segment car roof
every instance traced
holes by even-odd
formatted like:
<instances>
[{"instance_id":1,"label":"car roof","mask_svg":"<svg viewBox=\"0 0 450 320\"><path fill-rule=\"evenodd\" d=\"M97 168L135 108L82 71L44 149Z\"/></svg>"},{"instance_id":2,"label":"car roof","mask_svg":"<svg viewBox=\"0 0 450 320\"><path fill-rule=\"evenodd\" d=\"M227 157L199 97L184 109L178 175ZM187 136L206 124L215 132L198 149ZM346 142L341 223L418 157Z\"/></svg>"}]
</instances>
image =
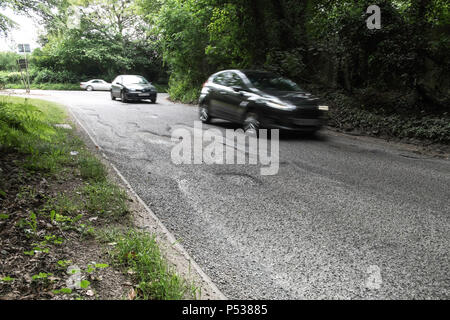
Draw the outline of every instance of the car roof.
<instances>
[{"instance_id":1,"label":"car roof","mask_svg":"<svg viewBox=\"0 0 450 320\"><path fill-rule=\"evenodd\" d=\"M215 76L218 75L222 73L228 72L232 72L241 73L245 75L248 73L252 73L267 74L275 74L272 72L264 70L248 69L226 69L228 70L223 70L215 73L211 76Z\"/></svg>"}]
</instances>

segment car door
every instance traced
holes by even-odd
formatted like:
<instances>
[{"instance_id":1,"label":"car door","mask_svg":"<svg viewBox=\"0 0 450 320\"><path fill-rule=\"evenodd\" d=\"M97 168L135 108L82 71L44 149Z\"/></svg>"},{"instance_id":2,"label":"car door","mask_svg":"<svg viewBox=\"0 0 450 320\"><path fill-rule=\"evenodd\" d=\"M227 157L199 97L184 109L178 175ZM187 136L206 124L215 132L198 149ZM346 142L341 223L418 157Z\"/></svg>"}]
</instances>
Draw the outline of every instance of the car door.
<instances>
[{"instance_id":1,"label":"car door","mask_svg":"<svg viewBox=\"0 0 450 320\"><path fill-rule=\"evenodd\" d=\"M224 78L225 73L222 72L213 77L212 81L209 84L209 88L210 92L209 95L209 106L211 115L220 118L225 118L225 109L223 105L223 100L222 96L227 88L226 89Z\"/></svg>"},{"instance_id":2,"label":"car door","mask_svg":"<svg viewBox=\"0 0 450 320\"><path fill-rule=\"evenodd\" d=\"M230 75L226 79L228 87L232 89L227 91L225 95L225 102L227 110L227 115L230 120L239 122L241 119L245 110L246 105L245 102L248 97L248 93L249 89L245 84L242 78L235 72L230 72Z\"/></svg>"},{"instance_id":3,"label":"car door","mask_svg":"<svg viewBox=\"0 0 450 320\"><path fill-rule=\"evenodd\" d=\"M237 75L233 72L227 71L222 73L215 77L213 81L214 85L214 91L211 97L210 105L212 105L213 111L213 115L228 120L232 121L236 121L237 119L236 109L240 102L242 98L240 93L235 91L232 87L240 82L236 78Z\"/></svg>"},{"instance_id":4,"label":"car door","mask_svg":"<svg viewBox=\"0 0 450 320\"><path fill-rule=\"evenodd\" d=\"M94 80L91 82L91 86L92 86L94 90L99 91L97 90L101 90L101 85L99 80Z\"/></svg>"},{"instance_id":5,"label":"car door","mask_svg":"<svg viewBox=\"0 0 450 320\"><path fill-rule=\"evenodd\" d=\"M115 97L120 97L120 94L122 87L120 84L122 83L122 78L121 76L117 76L112 83L111 88L112 95Z\"/></svg>"}]
</instances>

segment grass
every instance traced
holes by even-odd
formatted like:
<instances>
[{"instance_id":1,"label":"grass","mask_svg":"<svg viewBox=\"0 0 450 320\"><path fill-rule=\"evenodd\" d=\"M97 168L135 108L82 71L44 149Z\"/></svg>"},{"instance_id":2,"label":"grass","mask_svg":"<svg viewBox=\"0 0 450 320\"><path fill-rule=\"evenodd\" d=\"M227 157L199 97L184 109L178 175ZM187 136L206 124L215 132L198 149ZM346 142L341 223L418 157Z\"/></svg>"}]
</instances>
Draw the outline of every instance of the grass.
<instances>
[{"instance_id":1,"label":"grass","mask_svg":"<svg viewBox=\"0 0 450 320\"><path fill-rule=\"evenodd\" d=\"M97 181L104 181L106 178L106 171L104 167L95 157L89 156L81 156L79 162L78 162L80 169L80 173L83 179Z\"/></svg>"},{"instance_id":2,"label":"grass","mask_svg":"<svg viewBox=\"0 0 450 320\"><path fill-rule=\"evenodd\" d=\"M29 89L38 90L65 90L78 91L82 90L78 82L73 84L69 83L42 83L40 84L31 84ZM156 88L159 93L167 93L169 88L168 84L160 84L152 83ZM5 84L4 89L24 89L23 84L11 83L7 83L9 84Z\"/></svg>"},{"instance_id":3,"label":"grass","mask_svg":"<svg viewBox=\"0 0 450 320\"><path fill-rule=\"evenodd\" d=\"M110 230L102 235L104 240L115 243L115 248L110 251L110 255L117 265L129 273L134 274L135 280L139 283L137 292L138 298L143 299L172 300L176 300L188 298L196 298L198 289L181 278L171 269L162 255L154 236L142 231L130 230L126 232L114 230Z\"/></svg>"},{"instance_id":4,"label":"grass","mask_svg":"<svg viewBox=\"0 0 450 320\"><path fill-rule=\"evenodd\" d=\"M51 251L52 245L48 239L39 239L39 234L46 234L50 230L39 230L43 226L56 224L61 232L78 232L82 236L80 242L87 235L93 235L95 231L92 224L103 228L108 238L118 244L111 253L112 262L127 273L131 268L135 273L134 279L137 283L137 297L141 299L171 299L195 298L197 288L188 283L174 272L163 257L154 237L148 234L133 230L122 234L111 227L112 223L129 225L130 219L126 192L108 180L106 168L86 147L82 141L70 130L54 127L55 124L67 123L67 117L63 108L58 104L34 99L0 96L0 151L21 153L25 158L23 167L29 175L37 174L46 176L49 181L74 185L54 196L43 198L43 204L21 219L21 230L40 243L40 250ZM32 186L23 185L15 198L31 203L38 197ZM4 221L9 220L9 215L2 212L0 218ZM32 257L37 248L26 252ZM0 197L5 197L6 193L2 190ZM59 234L63 239L65 234Z\"/></svg>"},{"instance_id":5,"label":"grass","mask_svg":"<svg viewBox=\"0 0 450 320\"><path fill-rule=\"evenodd\" d=\"M79 83L73 83L75 84L67 83L42 83L40 84L30 84L30 89L47 90L84 90L82 89L81 89ZM10 84L5 84L4 88L7 89L24 89L24 88L23 84L22 84L8 83Z\"/></svg>"},{"instance_id":6,"label":"grass","mask_svg":"<svg viewBox=\"0 0 450 320\"><path fill-rule=\"evenodd\" d=\"M125 216L128 212L126 201L128 198L124 191L115 185L107 181L102 181L96 182L87 185L80 191L86 200L85 203L85 209L92 214L106 215L109 217L119 218Z\"/></svg>"}]
</instances>

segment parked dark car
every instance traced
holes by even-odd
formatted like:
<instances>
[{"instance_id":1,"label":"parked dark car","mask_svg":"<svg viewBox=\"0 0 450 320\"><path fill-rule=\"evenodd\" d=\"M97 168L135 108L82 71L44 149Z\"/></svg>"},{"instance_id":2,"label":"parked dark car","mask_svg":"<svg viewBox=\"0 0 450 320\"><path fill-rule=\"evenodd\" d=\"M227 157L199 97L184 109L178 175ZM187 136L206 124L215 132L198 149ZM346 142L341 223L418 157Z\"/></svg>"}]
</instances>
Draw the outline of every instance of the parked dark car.
<instances>
[{"instance_id":1,"label":"parked dark car","mask_svg":"<svg viewBox=\"0 0 450 320\"><path fill-rule=\"evenodd\" d=\"M111 99L114 100L117 98L120 98L122 102L127 102L131 100L144 100L149 99L152 103L156 103L157 97L157 91L155 87L148 81L144 77L136 75L119 75L113 80L111 87Z\"/></svg>"},{"instance_id":2,"label":"parked dark car","mask_svg":"<svg viewBox=\"0 0 450 320\"><path fill-rule=\"evenodd\" d=\"M199 116L201 121L208 123L213 118L219 118L242 124L245 130L256 131L261 128L316 132L325 123L327 107L321 104L319 99L301 89L295 82L272 73L262 71L240 70L225 70L212 75L203 86L199 102Z\"/></svg>"}]
</instances>

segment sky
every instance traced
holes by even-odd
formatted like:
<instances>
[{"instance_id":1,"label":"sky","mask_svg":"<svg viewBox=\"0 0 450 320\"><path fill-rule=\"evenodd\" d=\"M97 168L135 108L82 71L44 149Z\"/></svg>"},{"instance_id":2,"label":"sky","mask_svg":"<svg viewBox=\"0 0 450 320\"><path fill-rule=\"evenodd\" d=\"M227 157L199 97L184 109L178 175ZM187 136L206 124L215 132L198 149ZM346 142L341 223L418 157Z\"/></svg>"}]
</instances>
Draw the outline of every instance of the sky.
<instances>
[{"instance_id":1,"label":"sky","mask_svg":"<svg viewBox=\"0 0 450 320\"><path fill-rule=\"evenodd\" d=\"M0 12L19 24L18 28L14 30L9 33L7 38L0 36L0 51L17 51L17 44L22 43L29 43L31 47L31 50L33 50L39 46L37 42L39 26L30 18L25 16L14 14L13 10L7 9L0 9Z\"/></svg>"}]
</instances>

